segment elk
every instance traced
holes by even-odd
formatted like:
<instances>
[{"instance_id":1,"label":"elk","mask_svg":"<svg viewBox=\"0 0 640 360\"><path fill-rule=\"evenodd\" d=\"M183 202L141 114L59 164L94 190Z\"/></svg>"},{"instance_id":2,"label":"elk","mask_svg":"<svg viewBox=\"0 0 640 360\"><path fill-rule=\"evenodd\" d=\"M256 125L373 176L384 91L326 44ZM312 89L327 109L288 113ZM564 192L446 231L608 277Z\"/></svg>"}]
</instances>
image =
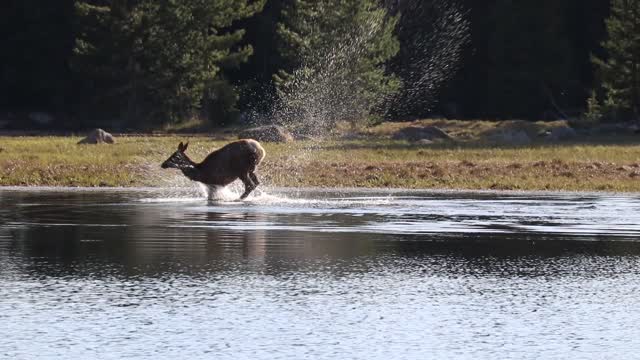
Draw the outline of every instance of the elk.
<instances>
[{"instance_id":1,"label":"elk","mask_svg":"<svg viewBox=\"0 0 640 360\"><path fill-rule=\"evenodd\" d=\"M200 163L193 162L186 154L189 143L184 144L180 142L177 150L160 166L164 169L169 168L179 169L189 180L200 182L208 186L223 187L228 185L239 178L244 184L245 190L239 199L245 199L260 183L254 172L256 168L265 156L265 151L259 143L252 139L243 139L228 144L223 147L212 152Z\"/></svg>"}]
</instances>

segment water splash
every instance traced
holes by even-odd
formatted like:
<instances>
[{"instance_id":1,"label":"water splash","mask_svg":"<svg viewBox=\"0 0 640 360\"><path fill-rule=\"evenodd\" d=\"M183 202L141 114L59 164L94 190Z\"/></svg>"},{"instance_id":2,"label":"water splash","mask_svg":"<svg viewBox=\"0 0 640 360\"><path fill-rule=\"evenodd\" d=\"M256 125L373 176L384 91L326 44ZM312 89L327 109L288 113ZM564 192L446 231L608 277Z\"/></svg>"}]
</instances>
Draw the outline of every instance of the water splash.
<instances>
[{"instance_id":1,"label":"water splash","mask_svg":"<svg viewBox=\"0 0 640 360\"><path fill-rule=\"evenodd\" d=\"M329 45L323 43L302 53L301 66L293 71L292 75L280 92L274 107L272 116L273 120L286 126L294 131L317 137L329 136L335 129L336 121L346 121L356 126L363 125L374 116L394 117L408 115L419 107L424 111L430 111L437 102L438 91L456 74L463 49L469 38L469 25L465 13L455 0L435 2L428 5L420 0L405 0L387 6L390 14L397 14L401 17L395 33L401 38L403 46L395 59L387 64L378 65L379 76L392 75L402 79L402 85L395 91L378 91L366 88L359 67L371 57L370 47L374 45L376 37L381 36L389 20L389 14L383 11L370 13L369 17L343 34L338 35ZM431 21L429 26L424 26L424 21ZM327 16L318 11L317 17Z\"/></svg>"},{"instance_id":2,"label":"water splash","mask_svg":"<svg viewBox=\"0 0 640 360\"><path fill-rule=\"evenodd\" d=\"M341 129L341 131L355 132L374 117L399 118L415 112L417 106L423 111L429 111L435 106L440 89L456 72L460 58L469 37L469 26L465 13L455 0L433 2L429 7L421 0L397 1L398 7L388 5L389 12L371 12L370 16L329 42L308 48L301 54L300 67L294 70L274 101L269 121L284 125L298 137L304 136L310 141L290 152L286 161L291 168L298 169L313 160L319 146L318 140L339 134L336 122L346 122L352 124L352 129ZM365 88L358 67L371 56L370 47L388 24L390 14L400 16L396 31L404 47L396 59L378 66L380 76L392 74L404 80L397 92L386 92L360 91ZM317 21L325 15L319 12L310 21ZM412 25L421 26L413 33ZM425 26L423 21L431 21L430 26ZM265 121L264 117L255 120ZM296 176L290 172L287 176Z\"/></svg>"},{"instance_id":3,"label":"water splash","mask_svg":"<svg viewBox=\"0 0 640 360\"><path fill-rule=\"evenodd\" d=\"M199 183L198 184L202 191L208 201L218 202L222 202L237 201L239 198L243 190L238 182L235 182L226 187L218 186L211 186Z\"/></svg>"},{"instance_id":4,"label":"water splash","mask_svg":"<svg viewBox=\"0 0 640 360\"><path fill-rule=\"evenodd\" d=\"M330 135L336 122L345 120L351 123L357 123L368 118L371 114L371 110L380 103L381 98L389 94L395 78L386 73L384 63L364 73L362 68L369 69L370 63L375 62L372 47L376 46L376 40L384 35L396 21L388 17L385 11L379 9L374 11L362 11L367 17L350 23L350 27L344 27L342 23L339 30L334 29L312 28L310 36L317 36L316 32L329 32L330 35L321 35L330 38L307 43L300 51L300 66L284 79L278 93L279 97L274 107L274 119L298 133L319 137ZM311 18L304 20L308 23L322 23L331 10L319 5Z\"/></svg>"},{"instance_id":5,"label":"water splash","mask_svg":"<svg viewBox=\"0 0 640 360\"><path fill-rule=\"evenodd\" d=\"M431 112L438 102L438 95L445 84L455 76L461 63L462 54L470 40L470 26L466 10L455 0L443 1L404 0L398 1L396 5L391 7L391 12L400 12L402 17L397 30L398 34L404 45L392 66L392 71L397 74L403 81L403 87L396 95L387 102L388 106L385 113L387 117L423 114Z\"/></svg>"}]
</instances>

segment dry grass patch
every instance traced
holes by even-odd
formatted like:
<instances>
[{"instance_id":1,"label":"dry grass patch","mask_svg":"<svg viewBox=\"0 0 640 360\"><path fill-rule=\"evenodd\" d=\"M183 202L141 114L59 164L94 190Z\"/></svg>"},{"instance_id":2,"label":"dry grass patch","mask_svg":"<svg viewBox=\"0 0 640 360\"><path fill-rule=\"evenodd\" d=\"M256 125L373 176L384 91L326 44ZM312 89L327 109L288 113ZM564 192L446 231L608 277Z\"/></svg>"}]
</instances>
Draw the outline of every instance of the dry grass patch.
<instances>
[{"instance_id":1,"label":"dry grass patch","mask_svg":"<svg viewBox=\"0 0 640 360\"><path fill-rule=\"evenodd\" d=\"M383 187L458 189L573 190L640 191L640 146L634 144L620 145L542 145L502 148L467 144L426 146L417 146L401 141L373 139L366 141L352 141L332 140L317 142L296 142L289 144L264 144L268 155L258 171L265 184L274 186ZM105 186L165 186L178 183L186 183L181 174L168 170L162 170L159 165L174 151L178 142L186 140L184 136L155 136L151 137L120 137L115 145L75 145L79 138L73 137L0 137L0 185ZM199 162L212 150L227 143L198 136L190 140L189 155Z\"/></svg>"}]
</instances>

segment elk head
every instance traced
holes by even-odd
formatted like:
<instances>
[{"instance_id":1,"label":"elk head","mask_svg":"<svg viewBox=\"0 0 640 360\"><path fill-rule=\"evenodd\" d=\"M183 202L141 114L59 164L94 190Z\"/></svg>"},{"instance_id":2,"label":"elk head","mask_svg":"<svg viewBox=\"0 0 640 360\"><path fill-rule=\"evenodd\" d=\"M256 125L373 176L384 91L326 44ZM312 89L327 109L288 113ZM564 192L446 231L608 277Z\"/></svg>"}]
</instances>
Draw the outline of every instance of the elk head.
<instances>
[{"instance_id":1,"label":"elk head","mask_svg":"<svg viewBox=\"0 0 640 360\"><path fill-rule=\"evenodd\" d=\"M168 168L184 169L189 167L193 167L193 162L186 156L185 152L189 144L184 144L181 142L179 143L177 151L172 154L167 160L162 163L161 167L165 169Z\"/></svg>"}]
</instances>

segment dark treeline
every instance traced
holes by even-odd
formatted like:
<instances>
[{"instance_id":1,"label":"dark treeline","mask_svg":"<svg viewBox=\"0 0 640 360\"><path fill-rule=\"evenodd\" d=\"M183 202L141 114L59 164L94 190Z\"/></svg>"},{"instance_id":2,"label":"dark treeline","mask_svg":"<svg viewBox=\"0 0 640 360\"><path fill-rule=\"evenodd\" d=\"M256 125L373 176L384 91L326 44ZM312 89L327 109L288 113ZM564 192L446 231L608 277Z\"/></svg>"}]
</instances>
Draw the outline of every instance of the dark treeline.
<instances>
[{"instance_id":1,"label":"dark treeline","mask_svg":"<svg viewBox=\"0 0 640 360\"><path fill-rule=\"evenodd\" d=\"M310 66L311 52L338 58L340 66L358 74L348 81L360 82L357 92L368 95L352 99L351 110L359 100L367 102L382 119L409 119L435 115L464 119L494 118L554 119L579 116L587 111L599 114L616 104L637 115L637 82L635 61L629 69L614 66L616 51L620 56L618 63L637 58L637 27L630 26L635 46L620 47L615 44L616 29L624 26L607 19L618 5L619 19L629 13L631 23L640 17L635 0L453 0L448 2L436 0L114 0L10 0L3 2L0 25L3 43L0 67L0 116L5 126L26 127L28 114L51 114L57 127L78 128L107 123L123 128L148 128L197 116L208 119L212 125L224 125L247 118L249 114L268 114L281 92L300 90L295 76L305 76L313 81L324 73ZM333 53L332 47L347 43L357 50L341 59ZM367 45L360 50L354 28L368 34ZM332 88L332 94L346 100L347 88ZM614 80L622 73L633 80L631 86ZM375 35L365 31L372 19L377 19ZM385 95L381 101L372 100L375 92ZM325 66L320 60L313 66Z\"/></svg>"},{"instance_id":2,"label":"dark treeline","mask_svg":"<svg viewBox=\"0 0 640 360\"><path fill-rule=\"evenodd\" d=\"M442 100L460 104L464 117L507 118L518 117L532 119L563 117L562 111L573 117L585 108L587 97L595 85L595 70L591 63L591 54L600 52L599 44L606 36L604 21L609 13L609 0L542 0L536 1L484 0L482 6L473 6L474 1L467 1L472 25L472 41L464 56L464 64L456 79L447 89Z\"/></svg>"}]
</instances>

